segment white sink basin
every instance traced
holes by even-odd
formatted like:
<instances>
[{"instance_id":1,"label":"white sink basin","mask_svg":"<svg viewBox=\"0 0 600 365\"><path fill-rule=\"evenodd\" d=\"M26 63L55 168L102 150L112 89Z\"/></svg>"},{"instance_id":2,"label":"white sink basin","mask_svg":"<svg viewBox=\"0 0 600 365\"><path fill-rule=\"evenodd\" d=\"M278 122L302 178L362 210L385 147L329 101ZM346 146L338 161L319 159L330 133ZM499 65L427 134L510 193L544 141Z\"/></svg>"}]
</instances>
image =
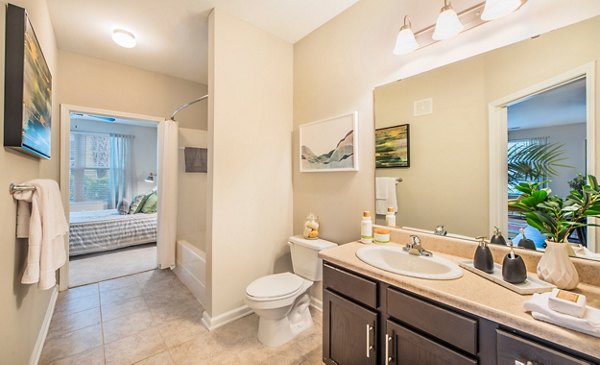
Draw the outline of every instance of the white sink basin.
<instances>
[{"instance_id":1,"label":"white sink basin","mask_svg":"<svg viewBox=\"0 0 600 365\"><path fill-rule=\"evenodd\" d=\"M398 247L382 246L366 246L357 250L356 255L359 259L370 265L386 271L402 275L426 279L441 280L455 279L461 277L463 273L462 269L456 264L442 257L438 257L434 255L429 257L425 256L417 256L409 254Z\"/></svg>"}]
</instances>

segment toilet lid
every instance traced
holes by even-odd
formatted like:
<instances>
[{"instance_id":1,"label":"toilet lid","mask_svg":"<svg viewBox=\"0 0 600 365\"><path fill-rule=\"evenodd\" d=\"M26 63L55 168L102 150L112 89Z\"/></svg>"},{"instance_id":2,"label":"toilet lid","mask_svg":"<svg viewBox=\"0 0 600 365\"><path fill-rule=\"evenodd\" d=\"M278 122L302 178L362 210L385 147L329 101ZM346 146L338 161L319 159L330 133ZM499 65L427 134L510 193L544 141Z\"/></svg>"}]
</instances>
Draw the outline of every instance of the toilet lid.
<instances>
[{"instance_id":1,"label":"toilet lid","mask_svg":"<svg viewBox=\"0 0 600 365\"><path fill-rule=\"evenodd\" d=\"M275 298L285 296L294 293L301 287L304 280L300 276L287 272L285 273L269 275L258 279L249 284L246 291L249 296L260 298Z\"/></svg>"}]
</instances>

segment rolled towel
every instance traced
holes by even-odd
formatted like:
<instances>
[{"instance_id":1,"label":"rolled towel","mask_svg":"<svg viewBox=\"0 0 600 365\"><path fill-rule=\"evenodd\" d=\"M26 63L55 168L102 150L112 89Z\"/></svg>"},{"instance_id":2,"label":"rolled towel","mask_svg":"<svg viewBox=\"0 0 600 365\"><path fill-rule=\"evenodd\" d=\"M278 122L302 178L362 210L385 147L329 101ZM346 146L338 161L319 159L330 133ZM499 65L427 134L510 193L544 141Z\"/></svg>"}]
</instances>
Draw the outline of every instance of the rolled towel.
<instances>
[{"instance_id":1,"label":"rolled towel","mask_svg":"<svg viewBox=\"0 0 600 365\"><path fill-rule=\"evenodd\" d=\"M577 331L591 335L596 337L600 337L600 310L587 306L584 318L579 318L557 312L549 308L548 301L551 293L544 293L542 294L535 294L528 300L523 303L524 310L531 312L534 319L539 320Z\"/></svg>"}]
</instances>

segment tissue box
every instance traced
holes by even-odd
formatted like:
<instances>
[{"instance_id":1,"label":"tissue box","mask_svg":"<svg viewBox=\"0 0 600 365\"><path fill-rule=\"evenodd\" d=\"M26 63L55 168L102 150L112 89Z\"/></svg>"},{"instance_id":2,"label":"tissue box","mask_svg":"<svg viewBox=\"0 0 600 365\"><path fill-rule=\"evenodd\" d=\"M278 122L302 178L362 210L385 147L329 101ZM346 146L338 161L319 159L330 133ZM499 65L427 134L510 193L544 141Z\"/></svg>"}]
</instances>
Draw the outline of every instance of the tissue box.
<instances>
[{"instance_id":1,"label":"tissue box","mask_svg":"<svg viewBox=\"0 0 600 365\"><path fill-rule=\"evenodd\" d=\"M557 312L581 318L584 317L586 309L586 299L585 295L578 294L554 288L549 296L548 303L549 308Z\"/></svg>"}]
</instances>

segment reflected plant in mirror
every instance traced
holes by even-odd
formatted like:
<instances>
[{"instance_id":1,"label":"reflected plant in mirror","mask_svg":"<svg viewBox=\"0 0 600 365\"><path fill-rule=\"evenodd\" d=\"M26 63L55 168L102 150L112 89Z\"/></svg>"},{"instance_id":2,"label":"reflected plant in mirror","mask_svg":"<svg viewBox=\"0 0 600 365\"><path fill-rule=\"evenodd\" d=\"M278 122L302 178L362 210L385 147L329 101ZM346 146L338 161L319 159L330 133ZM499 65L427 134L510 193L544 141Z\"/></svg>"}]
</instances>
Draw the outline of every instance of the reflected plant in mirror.
<instances>
[{"instance_id":1,"label":"reflected plant in mirror","mask_svg":"<svg viewBox=\"0 0 600 365\"><path fill-rule=\"evenodd\" d=\"M590 218L600 217L600 191L596 177L591 175L588 178L588 184L583 185L580 191L573 189L568 196L564 199L556 195L552 195L550 188L541 188L546 181L538 182L522 182L514 187L523 193L517 199L509 201L510 209L517 211L524 215L528 224L539 230L543 234L552 242L568 242L569 236L575 229L598 225L590 223Z\"/></svg>"}]
</instances>

